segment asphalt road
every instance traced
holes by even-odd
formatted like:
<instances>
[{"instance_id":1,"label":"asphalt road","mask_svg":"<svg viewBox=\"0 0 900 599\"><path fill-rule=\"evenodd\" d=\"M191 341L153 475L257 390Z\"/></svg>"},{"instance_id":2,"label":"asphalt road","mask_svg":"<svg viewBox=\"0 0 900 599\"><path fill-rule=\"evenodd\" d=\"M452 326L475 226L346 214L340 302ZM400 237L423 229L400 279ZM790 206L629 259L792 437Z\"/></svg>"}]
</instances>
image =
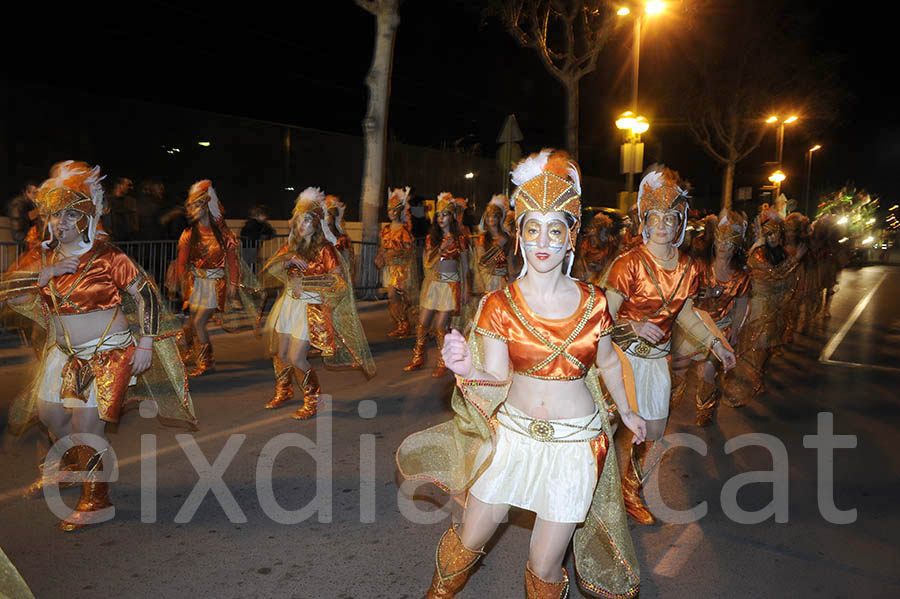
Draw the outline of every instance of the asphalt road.
<instances>
[{"instance_id":1,"label":"asphalt road","mask_svg":"<svg viewBox=\"0 0 900 599\"><path fill-rule=\"evenodd\" d=\"M390 323L384 302L364 306L361 314L379 370L371 382L358 373L319 371L323 390L333 398L318 420L291 421L291 404L274 411L262 409L273 389L271 361L263 357L263 344L250 335L214 335L218 372L190 381L202 429L185 437L132 410L110 436L120 464L119 479L112 487L115 519L69 535L56 531L56 519L42 499L23 500L19 491L33 480L46 440L37 428L16 439L5 432L5 414L13 395L25 385L32 368L29 353L18 347L0 349L0 386L7 391L0 403L0 543L39 598L179 597L420 598L430 581L436 542L449 521L445 497L434 488L400 489L392 454L405 435L448 418L451 378L433 379L428 371L402 373L413 342L386 338ZM900 413L897 389L900 378L900 269L890 265L844 271L828 325L798 341L772 364L766 392L748 408L720 410L717 427L694 428L691 400L676 407L668 433L690 433L707 455L682 447L667 452L658 472L661 498L670 509L685 510L705 502L706 514L694 522L631 526L642 570L642 598L900 597L900 508L900 453L895 450ZM520 598L531 520L528 514L513 510L461 597ZM833 459L818 463L820 450L804 446L804 437L822 433L830 415L838 439L856 447L833 449ZM736 475L774 470L784 474L782 483L744 481ZM757 523L739 523L735 514L767 510L777 495L778 511L758 514ZM726 442L749 432L748 446L726 450ZM63 490L63 500L74 506L78 490ZM833 493L818 490L833 471ZM206 495L198 481L218 482ZM737 507L729 504L737 484Z\"/></svg>"}]
</instances>

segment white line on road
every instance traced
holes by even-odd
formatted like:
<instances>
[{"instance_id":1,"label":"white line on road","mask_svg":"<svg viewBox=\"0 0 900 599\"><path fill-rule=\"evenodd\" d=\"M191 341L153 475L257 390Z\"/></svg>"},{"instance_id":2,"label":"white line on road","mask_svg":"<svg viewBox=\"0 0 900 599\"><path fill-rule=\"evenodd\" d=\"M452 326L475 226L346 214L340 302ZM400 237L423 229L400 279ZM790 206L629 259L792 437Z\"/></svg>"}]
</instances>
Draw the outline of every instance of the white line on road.
<instances>
[{"instance_id":1,"label":"white line on road","mask_svg":"<svg viewBox=\"0 0 900 599\"><path fill-rule=\"evenodd\" d=\"M829 363L831 356L836 350L850 329L868 305L870 301L879 287L886 278L888 273L884 273L878 281L866 295L856 306L851 314L841 327L831 338L825 346L822 351L819 358L819 362Z\"/></svg>"},{"instance_id":2,"label":"white line on road","mask_svg":"<svg viewBox=\"0 0 900 599\"><path fill-rule=\"evenodd\" d=\"M699 525L696 522L689 525L678 537L653 570L654 574L671 578L677 576L705 535Z\"/></svg>"}]
</instances>

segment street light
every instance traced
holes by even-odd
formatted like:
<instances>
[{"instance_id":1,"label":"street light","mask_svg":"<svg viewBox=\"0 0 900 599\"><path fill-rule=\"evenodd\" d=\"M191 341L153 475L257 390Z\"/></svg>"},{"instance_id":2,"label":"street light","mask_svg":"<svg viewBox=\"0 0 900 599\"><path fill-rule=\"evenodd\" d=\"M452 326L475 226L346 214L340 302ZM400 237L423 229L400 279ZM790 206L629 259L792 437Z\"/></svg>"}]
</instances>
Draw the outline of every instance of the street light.
<instances>
[{"instance_id":1,"label":"street light","mask_svg":"<svg viewBox=\"0 0 900 599\"><path fill-rule=\"evenodd\" d=\"M799 118L794 114L782 120L779 115L772 115L764 122L771 124L778 122L778 127L776 137L776 162L779 173L783 165L782 157L783 153L784 125L796 122ZM780 181L775 183L776 187L773 200L776 202L780 194Z\"/></svg>"},{"instance_id":2,"label":"street light","mask_svg":"<svg viewBox=\"0 0 900 599\"><path fill-rule=\"evenodd\" d=\"M777 170L771 174L768 178L768 180L778 185L780 185L786 178L785 173L780 170Z\"/></svg>"},{"instance_id":3,"label":"street light","mask_svg":"<svg viewBox=\"0 0 900 599\"><path fill-rule=\"evenodd\" d=\"M634 14L634 30L632 72L632 93L630 110L633 114L637 114L638 108L638 93L639 71L642 16L641 14ZM645 3L644 12L647 16L654 16L660 14L665 9L665 3L659 0L651 0ZM634 185L633 173L629 172L626 175L627 192L632 193ZM622 17L632 14L628 8L624 7L618 10L617 14Z\"/></svg>"},{"instance_id":4,"label":"street light","mask_svg":"<svg viewBox=\"0 0 900 599\"><path fill-rule=\"evenodd\" d=\"M821 145L817 144L807 151L807 173L805 193L805 212L807 217L812 217L809 213L809 198L811 183L811 172L812 156L813 152L821 149Z\"/></svg>"}]
</instances>

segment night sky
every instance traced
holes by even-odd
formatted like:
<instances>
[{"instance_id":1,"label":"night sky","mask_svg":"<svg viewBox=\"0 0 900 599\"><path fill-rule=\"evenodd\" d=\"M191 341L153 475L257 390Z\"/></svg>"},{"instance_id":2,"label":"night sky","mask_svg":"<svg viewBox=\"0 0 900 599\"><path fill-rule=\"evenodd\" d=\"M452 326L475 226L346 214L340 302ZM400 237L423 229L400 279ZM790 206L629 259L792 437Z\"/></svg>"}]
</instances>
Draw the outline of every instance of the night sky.
<instances>
[{"instance_id":1,"label":"night sky","mask_svg":"<svg viewBox=\"0 0 900 599\"><path fill-rule=\"evenodd\" d=\"M375 20L350 0L331 0L323 2L267 3L129 3L30 4L19 19L6 22L4 71L10 85L39 83L61 91L74 88L105 96L128 98L357 135L367 102L363 80L372 56ZM564 90L544 69L533 51L520 48L497 22L481 17L480 1L405 0L396 42L390 111L390 137L403 142L434 147L477 144L488 157L496 152L495 140L506 114L515 113L525 136L525 151L564 144ZM893 176L900 154L900 123L893 89L895 21L890 14L853 14L847 4L803 0L788 3L808 24L795 32L815 50L841 56L840 81L845 94L837 118L827 122L802 122L787 131L784 148L788 196L802 195L805 150L816 142L825 146L814 157L813 190L835 188L849 180L895 202ZM640 106L654 124L645 138L649 157L659 157L691 180L700 196L716 197L720 184L720 167L694 143L678 115L660 99L691 47L690 35L728 35L704 29L701 22L689 30L673 16L646 27L642 43ZM581 161L586 174L618 180L618 145L622 141L612 122L627 105L630 94L630 27L616 33L602 53L597 71L581 81ZM760 148L738 167L738 183L759 185L765 161L774 159L775 134L767 134Z\"/></svg>"}]
</instances>

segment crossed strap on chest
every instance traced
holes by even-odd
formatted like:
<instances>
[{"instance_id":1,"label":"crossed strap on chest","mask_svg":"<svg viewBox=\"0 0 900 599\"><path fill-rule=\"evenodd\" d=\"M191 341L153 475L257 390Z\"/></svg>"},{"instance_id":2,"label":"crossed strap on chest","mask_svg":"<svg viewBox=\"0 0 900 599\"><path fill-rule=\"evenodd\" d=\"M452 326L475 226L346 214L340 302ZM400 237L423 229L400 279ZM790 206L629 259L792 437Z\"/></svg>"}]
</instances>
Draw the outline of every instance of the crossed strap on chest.
<instances>
[{"instance_id":1,"label":"crossed strap on chest","mask_svg":"<svg viewBox=\"0 0 900 599\"><path fill-rule=\"evenodd\" d=\"M577 358L568 352L568 348L578 337L584 328L591 315L596 300L594 287L590 285L590 292L588 302L577 324L565 340L560 344L554 343L534 327L527 319L513 299L508 286L502 288L515 316L526 330L545 347L550 350L550 354L536 364L519 373L536 378L557 379L561 377L548 377L538 376L534 374L549 364L558 357L561 356L580 370L580 376L564 378L581 378L586 375L588 368Z\"/></svg>"}]
</instances>

